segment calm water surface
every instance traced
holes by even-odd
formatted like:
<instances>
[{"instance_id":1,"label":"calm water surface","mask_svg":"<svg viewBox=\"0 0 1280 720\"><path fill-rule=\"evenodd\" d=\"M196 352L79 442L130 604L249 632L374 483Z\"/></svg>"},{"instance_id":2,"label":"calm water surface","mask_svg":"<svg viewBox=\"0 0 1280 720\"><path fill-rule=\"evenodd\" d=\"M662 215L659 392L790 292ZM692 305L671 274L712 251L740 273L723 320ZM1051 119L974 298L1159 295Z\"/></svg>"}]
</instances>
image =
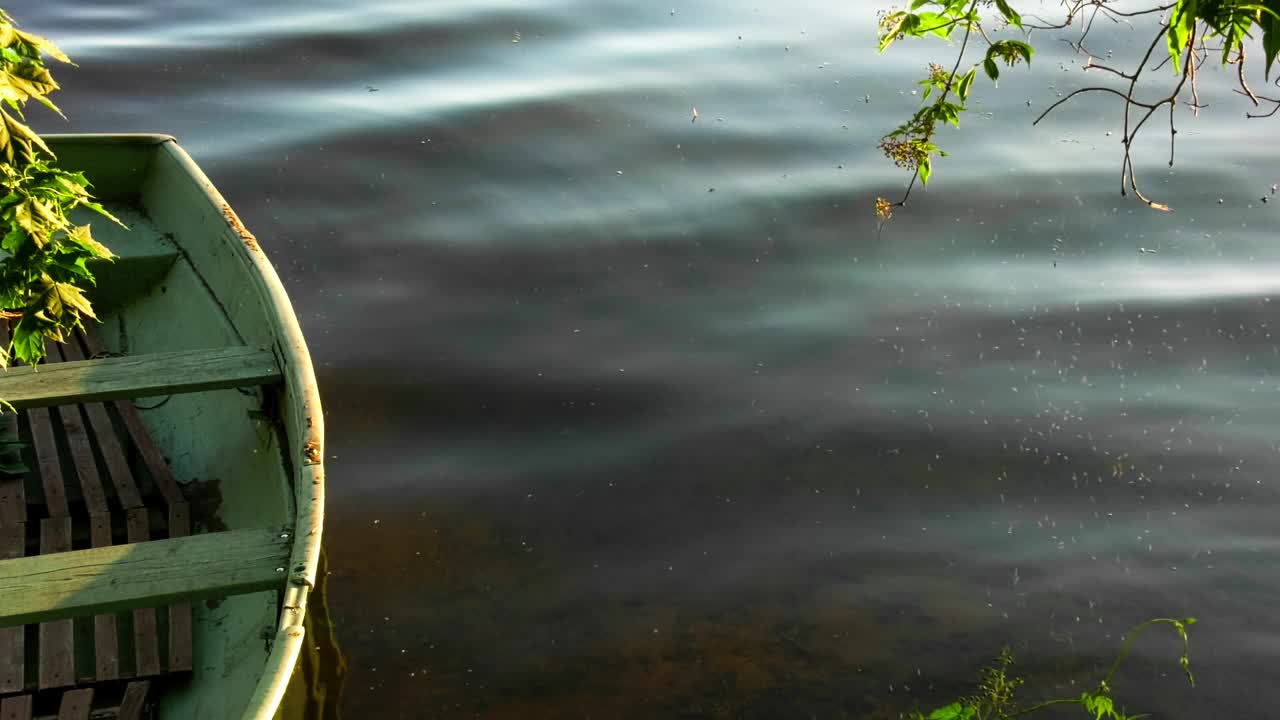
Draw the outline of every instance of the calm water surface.
<instances>
[{"instance_id":1,"label":"calm water surface","mask_svg":"<svg viewBox=\"0 0 1280 720\"><path fill-rule=\"evenodd\" d=\"M1104 669L1124 630L1148 616L1195 614L1196 691L1182 683L1170 637L1144 642L1116 688L1132 705L1164 717L1260 717L1276 703L1280 632L1274 619L1280 350L1274 337L1280 276L1276 205L1260 202L1278 176L1273 124L1240 120L1245 108L1221 89L1204 93L1212 112L1179 120L1179 163L1170 173L1158 127L1141 149L1146 190L1178 211L1159 215L1118 197L1117 107L1085 102L1033 129L1029 121L1059 93L1088 81L1063 45L1042 34L1034 73L1007 71L997 94L983 81L931 189L877 237L870 204L906 179L875 151L876 139L917 105L908 91L930 55L914 49L874 54L874 3L564 0L386 0L259 3L53 0L7 7L30 29L55 38L81 65L60 72L67 123L41 115L41 130L172 132L238 209L280 270L310 340L328 413L330 601L351 670L341 708L349 715L415 718L888 718L966 687L975 667L1009 643L1039 692L1075 695ZM1137 34L1116 25L1093 46L1127 58Z\"/></svg>"}]
</instances>

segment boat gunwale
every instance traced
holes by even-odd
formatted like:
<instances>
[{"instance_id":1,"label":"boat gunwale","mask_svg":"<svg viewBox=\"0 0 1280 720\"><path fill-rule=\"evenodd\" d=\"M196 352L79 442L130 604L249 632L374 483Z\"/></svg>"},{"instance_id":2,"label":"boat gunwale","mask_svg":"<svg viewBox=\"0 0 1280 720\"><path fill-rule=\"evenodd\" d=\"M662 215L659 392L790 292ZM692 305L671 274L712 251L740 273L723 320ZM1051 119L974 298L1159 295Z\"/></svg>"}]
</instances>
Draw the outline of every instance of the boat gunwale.
<instances>
[{"instance_id":1,"label":"boat gunwale","mask_svg":"<svg viewBox=\"0 0 1280 720\"><path fill-rule=\"evenodd\" d=\"M263 310L276 336L275 348L286 390L284 400L295 422L286 430L294 498L294 535L276 637L243 718L265 720L275 715L298 659L309 592L314 586L319 559L323 522L324 492L324 419L311 359L294 310L276 271L220 192L172 135L141 133L75 133L42 135L50 144L155 145L191 177L215 208L223 209L221 221L229 232L217 234L219 239L252 270L249 274L266 300Z\"/></svg>"}]
</instances>

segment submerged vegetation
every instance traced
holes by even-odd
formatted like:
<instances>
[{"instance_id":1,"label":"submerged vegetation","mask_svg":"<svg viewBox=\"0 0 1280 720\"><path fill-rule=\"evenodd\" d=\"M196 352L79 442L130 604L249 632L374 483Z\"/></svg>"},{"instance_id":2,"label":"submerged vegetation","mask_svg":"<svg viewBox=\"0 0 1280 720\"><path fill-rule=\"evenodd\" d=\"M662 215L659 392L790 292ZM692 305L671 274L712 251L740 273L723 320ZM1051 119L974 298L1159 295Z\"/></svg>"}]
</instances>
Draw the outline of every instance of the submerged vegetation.
<instances>
[{"instance_id":1,"label":"submerged vegetation","mask_svg":"<svg viewBox=\"0 0 1280 720\"><path fill-rule=\"evenodd\" d=\"M948 123L958 127L979 69L995 84L999 78L1002 66L1030 65L1035 48L1023 39L1000 39L999 31L1010 31L1029 40L1033 31L1078 29L1078 34L1067 40L1073 50L1085 58L1084 71L1100 73L1114 83L1079 88L1056 101L1037 117L1034 124L1079 95L1100 93L1120 101L1123 109L1121 195L1132 194L1152 209L1168 211L1170 207L1143 194L1136 177L1132 149L1137 136L1158 111L1167 109L1169 140L1168 165L1174 165L1176 138L1175 112L1182 104L1195 115L1206 106L1199 101L1198 71L1212 55L1219 55L1222 66L1235 66L1235 93L1251 103L1247 118L1268 118L1280 112L1280 98L1254 91L1247 79L1248 52L1261 42L1263 74L1269 84L1280 85L1280 78L1271 78L1271 70L1280 52L1280 0L1178 0L1135 3L1116 0L1062 0L1060 18L1050 21L1030 13L1045 13L1044 3L1021 0L912 0L908 9L882 12L879 19L879 48L882 52L899 39L931 35L960 43L951 68L930 63L928 76L920 82L926 104L880 141L884 154L913 175L904 194L896 203L882 197L876 200L875 213L882 224L892 216L895 208L904 206L918 179L922 186L930 182L935 158L947 155L936 142L938 127ZM1131 70L1111 67L1109 57L1093 54L1088 45L1089 34L1100 20L1129 23L1138 18L1153 18L1156 24L1150 40L1139 45L1146 50ZM1172 88L1153 97L1139 97L1137 84L1144 75L1167 66L1173 71ZM980 56L975 60L969 56L976 49Z\"/></svg>"},{"instance_id":2,"label":"submerged vegetation","mask_svg":"<svg viewBox=\"0 0 1280 720\"><path fill-rule=\"evenodd\" d=\"M0 244L0 316L11 323L11 341L7 348L0 349L0 366L6 366L14 360L34 364L44 357L46 339L60 341L86 317L97 319L83 289L95 281L88 261L112 259L112 253L93 238L88 225L74 225L69 215L78 208L87 208L119 224L88 192L90 184L83 174L57 168L54 155L41 138L25 124L24 107L30 99L61 115L61 111L47 97L59 88L42 60L46 55L66 64L72 61L47 39L18 29L10 15L0 10L0 135L0 231L4 232Z\"/></svg>"},{"instance_id":3,"label":"submerged vegetation","mask_svg":"<svg viewBox=\"0 0 1280 720\"><path fill-rule=\"evenodd\" d=\"M1051 707L1067 705L1078 705L1094 720L1137 720L1145 715L1129 715L1123 708L1117 709L1112 687L1115 676L1138 638L1151 628L1167 624L1173 628L1182 641L1182 653L1179 659L1179 664L1190 685L1195 686L1194 676L1190 670L1188 627L1196 622L1195 618L1176 619L1170 618L1154 618L1141 623L1128 633L1109 671L1093 690L1086 690L1075 698L1056 698L1025 706L1019 705L1015 694L1025 680L1013 674L1014 660L1010 650L1004 649L993 664L983 669L975 692L948 704L935 709L927 715L917 711L909 715L909 720L1009 720L1034 714Z\"/></svg>"}]
</instances>

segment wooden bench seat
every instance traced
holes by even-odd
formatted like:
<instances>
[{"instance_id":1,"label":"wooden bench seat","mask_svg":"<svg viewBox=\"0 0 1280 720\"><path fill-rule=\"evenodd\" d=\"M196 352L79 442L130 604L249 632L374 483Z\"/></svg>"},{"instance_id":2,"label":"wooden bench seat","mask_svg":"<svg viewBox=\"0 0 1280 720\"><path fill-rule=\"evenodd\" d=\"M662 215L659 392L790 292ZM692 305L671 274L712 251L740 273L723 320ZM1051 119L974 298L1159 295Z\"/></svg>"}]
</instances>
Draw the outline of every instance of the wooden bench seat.
<instances>
[{"instance_id":1,"label":"wooden bench seat","mask_svg":"<svg viewBox=\"0 0 1280 720\"><path fill-rule=\"evenodd\" d=\"M250 386L278 382L282 377L274 355L268 350L244 346L71 361L32 367L14 367L0 374L0 398L18 409Z\"/></svg>"},{"instance_id":2,"label":"wooden bench seat","mask_svg":"<svg viewBox=\"0 0 1280 720\"><path fill-rule=\"evenodd\" d=\"M290 533L280 528L229 531L27 557L0 563L0 597L6 598L0 609L0 627L41 622L164 605L180 600L201 599L279 588L291 548Z\"/></svg>"}]
</instances>

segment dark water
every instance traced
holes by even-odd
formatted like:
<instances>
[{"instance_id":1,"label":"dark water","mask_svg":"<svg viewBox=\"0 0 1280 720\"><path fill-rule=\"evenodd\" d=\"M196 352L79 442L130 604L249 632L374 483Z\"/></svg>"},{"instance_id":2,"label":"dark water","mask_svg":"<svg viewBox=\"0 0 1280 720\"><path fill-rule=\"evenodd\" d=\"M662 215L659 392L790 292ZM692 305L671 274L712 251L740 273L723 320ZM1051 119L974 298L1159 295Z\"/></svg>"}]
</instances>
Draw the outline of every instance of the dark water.
<instances>
[{"instance_id":1,"label":"dark water","mask_svg":"<svg viewBox=\"0 0 1280 720\"><path fill-rule=\"evenodd\" d=\"M1280 176L1273 123L1243 120L1244 105L1206 80L1207 113L1179 119L1178 165L1170 172L1158 126L1140 150L1144 187L1177 213L1157 214L1119 197L1118 108L1101 100L1075 105L1033 130L1029 120L1061 92L1087 81L1063 45L1042 34L1034 73L1006 71L999 93L983 82L933 186L877 238L870 206L906 179L875 151L876 139L915 107L911 84L944 45L874 54L874 3L751 3L681 0L665 5L597 0L391 0L254 3L53 1L9 6L26 27L56 39L81 65L59 72L69 124L41 116L41 130L169 132L179 137L255 232L283 276L315 355L328 416L330 603L352 673L341 705L348 716L470 718L612 717L885 718L963 689L977 666L1010 644L1032 679L1027 695L1077 694L1100 676L1126 628L1152 615L1199 615L1192 638L1199 688L1184 687L1170 637L1144 641L1116 686L1131 708L1167 717L1263 717L1275 702L1280 633L1274 620L1280 349L1272 335L1280 277L1276 205L1260 202ZM1115 25L1093 45L1126 58L1139 34Z\"/></svg>"}]
</instances>

